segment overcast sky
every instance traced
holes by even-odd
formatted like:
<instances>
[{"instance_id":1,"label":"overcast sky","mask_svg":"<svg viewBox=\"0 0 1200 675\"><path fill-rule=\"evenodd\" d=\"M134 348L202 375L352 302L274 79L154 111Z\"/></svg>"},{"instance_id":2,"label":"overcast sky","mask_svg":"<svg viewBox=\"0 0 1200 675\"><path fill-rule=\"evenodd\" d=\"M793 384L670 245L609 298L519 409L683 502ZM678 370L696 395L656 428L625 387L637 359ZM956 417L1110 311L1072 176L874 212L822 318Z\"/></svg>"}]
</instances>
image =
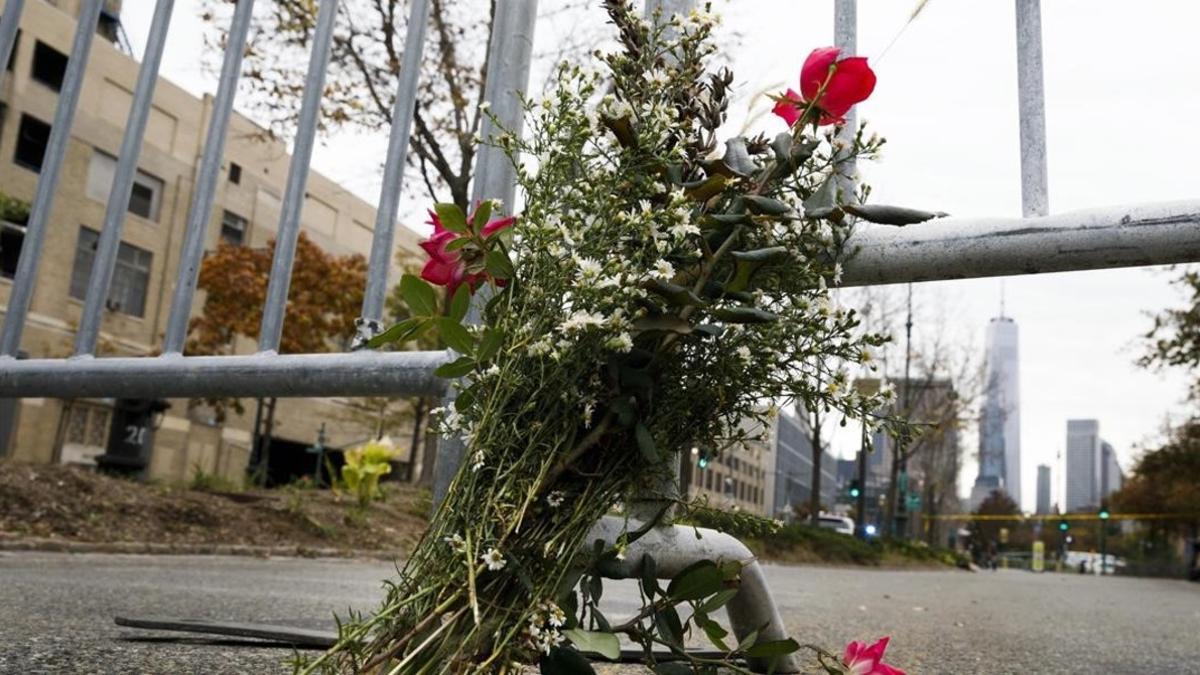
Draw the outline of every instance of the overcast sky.
<instances>
[{"instance_id":1,"label":"overcast sky","mask_svg":"<svg viewBox=\"0 0 1200 675\"><path fill-rule=\"evenodd\" d=\"M1200 173L1200 57L1193 34L1200 23L1200 5L1172 1L1053 0L1042 5L1051 212L1116 204L1196 198ZM1020 216L1014 11L1012 0L962 1L933 0L881 59L881 53L903 25L914 3L878 0L859 5L859 53L869 56L880 81L872 98L860 107L860 116L889 139L882 162L861 167L877 201L943 210L957 216ZM1134 368L1139 336L1150 323L1145 313L1181 302L1163 270L1134 269L1009 278L1005 283L1007 312L1020 326L1023 508L1034 508L1036 465L1054 466L1055 499L1061 503L1066 419L1098 418L1102 435L1116 447L1123 467L1129 467L1139 444L1156 439L1165 414L1182 411L1186 380L1178 374L1158 376ZM745 108L757 91L793 86L801 63L811 48L832 43L832 1L728 0L718 3L731 44L741 44L731 56ZM962 343L981 347L987 320L999 312L1000 280L923 283L915 287L918 338L940 330ZM378 196L378 141L340 136L317 148L316 168L373 202ZM178 0L163 75L195 93L215 91L215 80L200 67L197 56L202 50L196 0ZM136 53L142 49L153 3L149 0L124 0L123 17ZM546 52L579 24L559 22L538 28L538 52ZM754 130L782 131L774 117L757 118ZM972 457L962 488L968 491L975 473ZM968 455L978 450L974 434L965 439ZM542 0L543 11L563 0Z\"/></svg>"}]
</instances>

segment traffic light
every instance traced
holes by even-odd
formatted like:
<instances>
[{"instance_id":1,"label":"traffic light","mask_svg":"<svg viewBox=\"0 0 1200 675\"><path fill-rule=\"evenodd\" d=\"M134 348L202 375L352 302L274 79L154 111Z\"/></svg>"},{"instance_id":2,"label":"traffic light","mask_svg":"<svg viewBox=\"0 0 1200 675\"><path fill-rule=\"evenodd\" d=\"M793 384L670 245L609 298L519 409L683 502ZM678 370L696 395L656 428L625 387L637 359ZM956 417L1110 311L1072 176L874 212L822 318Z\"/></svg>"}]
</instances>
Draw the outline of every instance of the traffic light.
<instances>
[{"instance_id":1,"label":"traffic light","mask_svg":"<svg viewBox=\"0 0 1200 675\"><path fill-rule=\"evenodd\" d=\"M858 480L852 480L849 485L848 491L849 497L856 499L860 496L861 492L860 484Z\"/></svg>"},{"instance_id":2,"label":"traffic light","mask_svg":"<svg viewBox=\"0 0 1200 675\"><path fill-rule=\"evenodd\" d=\"M708 456L701 455L698 460L698 464L699 468L704 469L706 468L709 462Z\"/></svg>"},{"instance_id":3,"label":"traffic light","mask_svg":"<svg viewBox=\"0 0 1200 675\"><path fill-rule=\"evenodd\" d=\"M1111 514L1109 510L1106 506L1102 506L1097 516L1102 520L1108 520Z\"/></svg>"},{"instance_id":4,"label":"traffic light","mask_svg":"<svg viewBox=\"0 0 1200 675\"><path fill-rule=\"evenodd\" d=\"M1067 532L1069 529L1069 523L1065 520L1061 520L1059 524L1058 529L1062 532Z\"/></svg>"}]
</instances>

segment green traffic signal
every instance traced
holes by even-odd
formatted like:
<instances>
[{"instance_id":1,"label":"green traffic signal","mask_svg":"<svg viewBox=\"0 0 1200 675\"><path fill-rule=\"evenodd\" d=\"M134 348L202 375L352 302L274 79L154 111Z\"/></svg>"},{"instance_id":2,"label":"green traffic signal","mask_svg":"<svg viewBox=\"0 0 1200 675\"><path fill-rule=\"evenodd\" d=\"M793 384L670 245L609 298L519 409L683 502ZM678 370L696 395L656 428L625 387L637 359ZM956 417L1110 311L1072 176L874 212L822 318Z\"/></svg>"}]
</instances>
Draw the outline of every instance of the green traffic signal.
<instances>
[{"instance_id":1,"label":"green traffic signal","mask_svg":"<svg viewBox=\"0 0 1200 675\"><path fill-rule=\"evenodd\" d=\"M849 493L851 497L856 498L860 495L860 490L856 487L851 487Z\"/></svg>"},{"instance_id":2,"label":"green traffic signal","mask_svg":"<svg viewBox=\"0 0 1200 675\"><path fill-rule=\"evenodd\" d=\"M698 466L702 469L706 468L709 462L708 458L702 455L698 460Z\"/></svg>"},{"instance_id":3,"label":"green traffic signal","mask_svg":"<svg viewBox=\"0 0 1200 675\"><path fill-rule=\"evenodd\" d=\"M1069 523L1064 520L1059 522L1059 531L1065 532L1069 530Z\"/></svg>"},{"instance_id":4,"label":"green traffic signal","mask_svg":"<svg viewBox=\"0 0 1200 675\"><path fill-rule=\"evenodd\" d=\"M1105 507L1099 511L1098 517L1102 520L1108 520L1110 517L1110 511Z\"/></svg>"}]
</instances>

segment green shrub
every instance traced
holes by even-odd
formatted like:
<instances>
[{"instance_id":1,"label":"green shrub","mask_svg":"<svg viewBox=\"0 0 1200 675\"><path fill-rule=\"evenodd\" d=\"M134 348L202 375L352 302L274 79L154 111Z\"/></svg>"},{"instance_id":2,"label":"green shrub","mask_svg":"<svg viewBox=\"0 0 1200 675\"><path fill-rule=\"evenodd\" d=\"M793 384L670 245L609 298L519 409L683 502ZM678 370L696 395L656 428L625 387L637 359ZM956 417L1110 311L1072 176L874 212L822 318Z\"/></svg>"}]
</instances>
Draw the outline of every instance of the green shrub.
<instances>
[{"instance_id":1,"label":"green shrub","mask_svg":"<svg viewBox=\"0 0 1200 675\"><path fill-rule=\"evenodd\" d=\"M345 487L357 497L360 506L365 507L373 500L383 497L379 485L380 478L390 472L392 468L390 462L396 455L395 447L387 437L379 440L368 442L345 452L345 462L341 470L341 480Z\"/></svg>"},{"instance_id":2,"label":"green shrub","mask_svg":"<svg viewBox=\"0 0 1200 675\"><path fill-rule=\"evenodd\" d=\"M192 490L207 492L242 492L243 486L218 473L208 473L197 462L193 467L193 475L187 487Z\"/></svg>"},{"instance_id":3,"label":"green shrub","mask_svg":"<svg viewBox=\"0 0 1200 675\"><path fill-rule=\"evenodd\" d=\"M0 192L0 220L8 221L19 224L25 224L29 218L30 210L30 204L25 201Z\"/></svg>"}]
</instances>

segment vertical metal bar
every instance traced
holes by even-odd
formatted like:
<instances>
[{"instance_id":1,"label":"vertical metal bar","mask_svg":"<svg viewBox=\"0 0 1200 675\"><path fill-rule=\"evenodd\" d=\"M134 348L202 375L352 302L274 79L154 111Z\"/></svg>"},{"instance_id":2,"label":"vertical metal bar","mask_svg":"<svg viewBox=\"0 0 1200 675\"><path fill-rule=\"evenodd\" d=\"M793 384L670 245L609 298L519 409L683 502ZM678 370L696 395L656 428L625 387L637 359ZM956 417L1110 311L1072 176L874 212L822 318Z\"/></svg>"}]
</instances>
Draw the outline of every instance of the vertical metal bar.
<instances>
[{"instance_id":1,"label":"vertical metal bar","mask_svg":"<svg viewBox=\"0 0 1200 675\"><path fill-rule=\"evenodd\" d=\"M488 70L485 87L485 100L501 126L515 134L522 134L524 113L521 107L519 94L527 89L537 14L537 0L506 0L496 3L488 56ZM472 202L495 198L503 201L505 211L511 212L516 189L515 172L510 161L501 150L488 142L501 130L485 115L481 136L484 140L476 157ZM441 437L435 463L432 507L435 512L445 497L462 461L465 448L461 438ZM453 405L453 389L451 389L445 405Z\"/></svg>"},{"instance_id":2,"label":"vertical metal bar","mask_svg":"<svg viewBox=\"0 0 1200 675\"><path fill-rule=\"evenodd\" d=\"M127 124L121 146L86 294L86 298L75 342L75 356L94 354L106 300L111 282L143 140L171 18L174 0L158 0L152 19L145 53L136 84Z\"/></svg>"},{"instance_id":3,"label":"vertical metal bar","mask_svg":"<svg viewBox=\"0 0 1200 675\"><path fill-rule=\"evenodd\" d=\"M414 0L410 14L398 87L391 118L392 123L368 269L368 277L361 315L373 332L377 327L382 315L393 251L394 234L403 179L404 162L408 149L420 71L420 66L430 9L430 0Z\"/></svg>"},{"instance_id":4,"label":"vertical metal bar","mask_svg":"<svg viewBox=\"0 0 1200 675\"><path fill-rule=\"evenodd\" d=\"M220 170L233 103L236 93L253 8L254 0L237 0L228 35L220 78L190 207L182 245L177 278L170 307L163 351L167 355L179 355L183 352L203 250L205 236L214 198L216 183Z\"/></svg>"},{"instance_id":5,"label":"vertical metal bar","mask_svg":"<svg viewBox=\"0 0 1200 675\"><path fill-rule=\"evenodd\" d=\"M278 351L283 323L308 175L329 58L338 0L321 0L314 35L306 81L276 238L275 248L260 333L259 351Z\"/></svg>"},{"instance_id":6,"label":"vertical metal bar","mask_svg":"<svg viewBox=\"0 0 1200 675\"><path fill-rule=\"evenodd\" d=\"M835 0L834 28L835 36L835 44L841 51L841 57L853 56L857 54L857 0ZM852 154L842 152L836 167L841 198L845 202L856 201L856 161ZM845 121L837 137L840 143L848 146L853 144L857 131L857 109L852 107L844 116Z\"/></svg>"},{"instance_id":7,"label":"vertical metal bar","mask_svg":"<svg viewBox=\"0 0 1200 675\"><path fill-rule=\"evenodd\" d=\"M1040 12L1040 0L1015 0L1018 76L1022 214L1026 217L1047 215L1049 210L1042 43Z\"/></svg>"},{"instance_id":8,"label":"vertical metal bar","mask_svg":"<svg viewBox=\"0 0 1200 675\"><path fill-rule=\"evenodd\" d=\"M24 0L7 0L3 12L0 16L0 78L2 78L16 41L16 35L19 28L20 17L23 10Z\"/></svg>"},{"instance_id":9,"label":"vertical metal bar","mask_svg":"<svg viewBox=\"0 0 1200 675\"><path fill-rule=\"evenodd\" d=\"M96 27L104 0L85 0L81 5L71 53L68 62L54 117L51 134L46 148L20 256L13 282L2 333L0 333L0 356L16 356L36 281L36 276L50 212L73 122Z\"/></svg>"}]
</instances>

